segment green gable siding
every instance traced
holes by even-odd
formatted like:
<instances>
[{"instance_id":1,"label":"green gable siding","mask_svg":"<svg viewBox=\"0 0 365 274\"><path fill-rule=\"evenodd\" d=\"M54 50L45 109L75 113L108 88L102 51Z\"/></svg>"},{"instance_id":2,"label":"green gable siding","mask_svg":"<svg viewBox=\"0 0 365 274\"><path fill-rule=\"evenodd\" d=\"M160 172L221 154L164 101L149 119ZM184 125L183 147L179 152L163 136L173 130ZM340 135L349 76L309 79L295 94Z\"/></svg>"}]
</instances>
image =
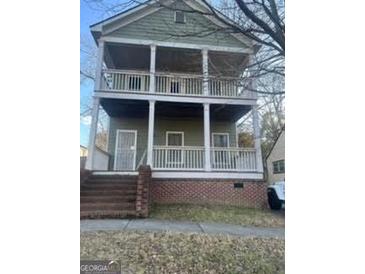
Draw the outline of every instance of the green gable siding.
<instances>
[{"instance_id":1,"label":"green gable siding","mask_svg":"<svg viewBox=\"0 0 365 274\"><path fill-rule=\"evenodd\" d=\"M166 145L166 131L184 131L184 146L204 146L204 127L203 120L195 119L183 119L177 120L159 117L155 117L154 145L158 145L162 146ZM147 147L148 125L148 119L126 118L112 118L111 116L110 121L108 152L112 155L111 160L110 167L113 167L114 157L115 152L116 134L117 130L120 129L137 130L137 148L136 165L138 164L143 154ZM223 122L211 121L211 132L229 133L230 144L231 148L236 146L236 136L235 123L231 122Z\"/></svg>"},{"instance_id":2,"label":"green gable siding","mask_svg":"<svg viewBox=\"0 0 365 274\"><path fill-rule=\"evenodd\" d=\"M144 39L168 42L178 42L196 44L217 46L238 47L246 47L243 43L238 40L228 33L223 31L202 15L197 13L189 13L185 12L186 22L185 24L175 23L174 18L175 11L167 8L163 8L159 10L117 30L108 35L110 36L134 39ZM173 3L180 9L192 9L183 2ZM179 37L175 35L181 35Z\"/></svg>"}]
</instances>

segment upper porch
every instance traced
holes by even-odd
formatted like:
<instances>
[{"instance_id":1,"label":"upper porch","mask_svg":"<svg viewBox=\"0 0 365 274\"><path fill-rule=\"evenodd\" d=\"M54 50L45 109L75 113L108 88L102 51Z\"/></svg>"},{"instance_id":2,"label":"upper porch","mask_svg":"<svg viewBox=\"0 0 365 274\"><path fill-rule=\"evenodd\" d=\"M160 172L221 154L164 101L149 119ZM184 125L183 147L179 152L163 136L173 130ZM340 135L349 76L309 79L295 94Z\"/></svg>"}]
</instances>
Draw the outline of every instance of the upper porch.
<instances>
[{"instance_id":1,"label":"upper porch","mask_svg":"<svg viewBox=\"0 0 365 274\"><path fill-rule=\"evenodd\" d=\"M250 54L242 52L232 52L228 51L194 48L181 48L174 45L142 45L101 41L99 43L99 68L96 79L95 95L106 98L146 99L146 96L158 96L157 100L164 100L169 97L174 101L187 100L195 100L199 98L208 98L216 100L237 100L249 105L255 104L257 97L256 93L252 92L252 82L245 68L250 64Z\"/></svg>"}]
</instances>

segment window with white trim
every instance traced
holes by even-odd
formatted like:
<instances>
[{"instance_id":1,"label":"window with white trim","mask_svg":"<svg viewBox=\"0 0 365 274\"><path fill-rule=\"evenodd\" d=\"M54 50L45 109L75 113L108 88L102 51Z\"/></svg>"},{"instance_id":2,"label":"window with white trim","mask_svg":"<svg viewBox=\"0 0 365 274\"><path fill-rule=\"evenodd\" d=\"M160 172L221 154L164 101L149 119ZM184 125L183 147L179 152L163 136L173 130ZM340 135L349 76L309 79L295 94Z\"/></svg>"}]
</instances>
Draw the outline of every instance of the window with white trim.
<instances>
[{"instance_id":1,"label":"window with white trim","mask_svg":"<svg viewBox=\"0 0 365 274\"><path fill-rule=\"evenodd\" d=\"M279 161L274 161L273 164L273 173L276 174L285 173L285 160L277 160Z\"/></svg>"},{"instance_id":2,"label":"window with white trim","mask_svg":"<svg viewBox=\"0 0 365 274\"><path fill-rule=\"evenodd\" d=\"M167 132L166 139L166 145L169 146L183 146L184 142L183 138L184 140L183 132Z\"/></svg>"},{"instance_id":3,"label":"window with white trim","mask_svg":"<svg viewBox=\"0 0 365 274\"><path fill-rule=\"evenodd\" d=\"M229 147L229 134L227 133L214 133L212 134L213 138L213 147Z\"/></svg>"},{"instance_id":4,"label":"window with white trim","mask_svg":"<svg viewBox=\"0 0 365 274\"><path fill-rule=\"evenodd\" d=\"M168 168L178 168L182 167L184 161L184 157L182 148L178 148L184 146L184 133L182 132L177 132L169 131L171 132L166 132L166 146L172 148L167 148L166 151L166 163Z\"/></svg>"}]
</instances>

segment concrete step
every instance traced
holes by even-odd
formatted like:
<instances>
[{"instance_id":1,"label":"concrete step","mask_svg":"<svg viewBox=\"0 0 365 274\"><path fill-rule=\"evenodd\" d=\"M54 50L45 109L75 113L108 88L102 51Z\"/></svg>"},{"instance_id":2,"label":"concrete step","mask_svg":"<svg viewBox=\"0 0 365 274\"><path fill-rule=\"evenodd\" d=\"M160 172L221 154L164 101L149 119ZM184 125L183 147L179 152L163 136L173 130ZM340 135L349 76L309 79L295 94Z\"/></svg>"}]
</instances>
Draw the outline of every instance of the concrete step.
<instances>
[{"instance_id":1,"label":"concrete step","mask_svg":"<svg viewBox=\"0 0 365 274\"><path fill-rule=\"evenodd\" d=\"M134 210L96 210L92 211L80 211L80 218L83 219L93 219L112 218L116 219L132 217L136 216L136 211Z\"/></svg>"}]
</instances>

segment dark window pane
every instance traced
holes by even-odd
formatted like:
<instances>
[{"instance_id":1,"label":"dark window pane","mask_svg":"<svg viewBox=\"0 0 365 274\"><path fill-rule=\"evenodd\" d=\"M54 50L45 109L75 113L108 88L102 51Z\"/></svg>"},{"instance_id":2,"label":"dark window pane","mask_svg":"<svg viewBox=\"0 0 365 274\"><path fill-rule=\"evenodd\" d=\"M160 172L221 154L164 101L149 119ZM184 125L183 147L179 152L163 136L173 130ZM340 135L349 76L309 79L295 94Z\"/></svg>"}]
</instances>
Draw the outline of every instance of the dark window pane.
<instances>
[{"instance_id":1,"label":"dark window pane","mask_svg":"<svg viewBox=\"0 0 365 274\"><path fill-rule=\"evenodd\" d=\"M175 14L175 22L178 23L185 23L185 16L184 12L180 11L176 11Z\"/></svg>"}]
</instances>

